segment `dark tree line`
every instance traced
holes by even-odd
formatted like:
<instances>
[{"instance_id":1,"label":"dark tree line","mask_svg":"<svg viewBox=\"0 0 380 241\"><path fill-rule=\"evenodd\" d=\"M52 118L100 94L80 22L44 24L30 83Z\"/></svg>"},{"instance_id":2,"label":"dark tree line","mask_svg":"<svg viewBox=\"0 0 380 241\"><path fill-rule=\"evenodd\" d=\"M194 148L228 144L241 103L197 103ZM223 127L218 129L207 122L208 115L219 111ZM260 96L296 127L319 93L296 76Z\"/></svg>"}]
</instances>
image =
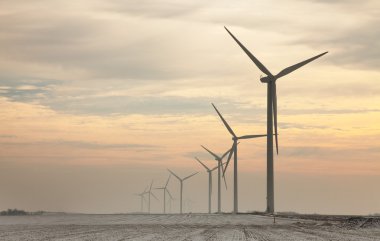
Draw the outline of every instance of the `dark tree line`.
<instances>
[{"instance_id":1,"label":"dark tree line","mask_svg":"<svg viewBox=\"0 0 380 241\"><path fill-rule=\"evenodd\" d=\"M1 215L15 216L20 215L28 215L28 213L23 210L13 209L9 209L5 211L1 211L0 214Z\"/></svg>"}]
</instances>

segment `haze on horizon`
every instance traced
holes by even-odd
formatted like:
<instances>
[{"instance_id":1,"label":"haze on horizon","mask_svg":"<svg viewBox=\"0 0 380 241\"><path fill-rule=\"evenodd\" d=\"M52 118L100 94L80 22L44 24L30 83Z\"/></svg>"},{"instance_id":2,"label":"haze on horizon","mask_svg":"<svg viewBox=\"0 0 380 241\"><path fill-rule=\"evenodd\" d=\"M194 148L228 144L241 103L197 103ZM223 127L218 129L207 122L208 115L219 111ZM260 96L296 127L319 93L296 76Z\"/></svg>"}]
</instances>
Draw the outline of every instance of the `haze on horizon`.
<instances>
[{"instance_id":1,"label":"haze on horizon","mask_svg":"<svg viewBox=\"0 0 380 241\"><path fill-rule=\"evenodd\" d=\"M93 213L131 212L140 210L140 199L132 194L143 191L153 178L157 186L163 184L168 176L167 167L185 176L195 171L201 172L186 184L184 198L193 200L192 212L207 212L207 173L194 159L196 155L210 167L217 164L200 147L200 143L221 154L231 146L231 139L212 107L214 102L237 134L261 134L266 132L266 85L259 82L260 72L224 30L225 25L273 72L325 51L329 54L278 81L279 155L275 157L275 207L277 211L293 211L307 213L350 214L380 213L380 83L380 3L374 0L354 1L295 0L275 1L179 1L88 0L76 1L49 0L26 1L0 1L0 210L8 208ZM239 146L239 211L264 210L266 191L266 139L243 141ZM223 194L222 206L224 211L232 211L232 167L227 176L229 187ZM178 183L173 179L168 186L174 195L178 196ZM160 213L162 204L153 202L152 210ZM212 209L216 209L216 185ZM161 191L155 194L162 199Z\"/></svg>"}]
</instances>

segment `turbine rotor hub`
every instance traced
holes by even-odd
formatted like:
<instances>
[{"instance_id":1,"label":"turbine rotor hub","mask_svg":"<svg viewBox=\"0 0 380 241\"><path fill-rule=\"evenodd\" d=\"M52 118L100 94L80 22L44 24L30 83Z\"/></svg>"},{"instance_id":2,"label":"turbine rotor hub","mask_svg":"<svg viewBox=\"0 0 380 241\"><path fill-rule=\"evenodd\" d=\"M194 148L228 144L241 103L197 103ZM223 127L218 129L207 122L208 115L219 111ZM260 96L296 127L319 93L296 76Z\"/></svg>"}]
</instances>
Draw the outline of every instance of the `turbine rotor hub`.
<instances>
[{"instance_id":1,"label":"turbine rotor hub","mask_svg":"<svg viewBox=\"0 0 380 241\"><path fill-rule=\"evenodd\" d=\"M268 83L272 81L275 81L275 78L272 76L263 76L265 77L261 77L260 80L262 83Z\"/></svg>"}]
</instances>

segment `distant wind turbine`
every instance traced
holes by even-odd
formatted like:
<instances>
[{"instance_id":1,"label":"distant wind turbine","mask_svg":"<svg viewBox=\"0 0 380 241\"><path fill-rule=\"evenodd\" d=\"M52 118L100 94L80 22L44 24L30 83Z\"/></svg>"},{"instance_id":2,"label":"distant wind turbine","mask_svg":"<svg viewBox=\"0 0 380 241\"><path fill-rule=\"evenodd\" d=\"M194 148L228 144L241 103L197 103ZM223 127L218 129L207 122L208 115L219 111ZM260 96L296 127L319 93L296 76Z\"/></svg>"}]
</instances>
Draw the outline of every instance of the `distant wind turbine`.
<instances>
[{"instance_id":1,"label":"distant wind turbine","mask_svg":"<svg viewBox=\"0 0 380 241\"><path fill-rule=\"evenodd\" d=\"M150 213L151 203L151 196L153 196L158 202L158 198L153 194L152 190L153 180L152 180L149 190L144 193L148 194L148 213Z\"/></svg>"},{"instance_id":2,"label":"distant wind turbine","mask_svg":"<svg viewBox=\"0 0 380 241\"><path fill-rule=\"evenodd\" d=\"M232 151L232 148L230 149L221 156L221 157L216 154L208 149L202 145L200 146L207 151L207 152L213 156L218 163L218 213L221 213L221 179L223 170L223 166L222 161L225 156ZM226 181L224 175L223 177L226 189L227 187Z\"/></svg>"},{"instance_id":3,"label":"distant wind turbine","mask_svg":"<svg viewBox=\"0 0 380 241\"><path fill-rule=\"evenodd\" d=\"M254 63L266 76L260 78L261 83L267 83L267 205L266 212L273 213L274 211L274 192L273 151L273 123L275 130L276 151L278 155L278 152L277 111L277 103L276 84L276 80L294 71L324 55L329 52L325 52L286 68L281 71L276 75L272 75L270 71L237 39L226 27L224 27L229 34L243 50Z\"/></svg>"},{"instance_id":4,"label":"distant wind turbine","mask_svg":"<svg viewBox=\"0 0 380 241\"><path fill-rule=\"evenodd\" d=\"M141 201L140 206L141 214L143 211L144 201L146 201L146 200L144 196L147 192L146 192L148 188L147 186L144 191L140 193L135 193L135 195L139 196Z\"/></svg>"},{"instance_id":5,"label":"distant wind turbine","mask_svg":"<svg viewBox=\"0 0 380 241\"><path fill-rule=\"evenodd\" d=\"M163 190L164 197L163 202L164 206L163 207L163 212L165 215L166 211L166 193L168 192L167 188L171 175L172 174L170 174L164 187L159 187L154 189L159 189Z\"/></svg>"},{"instance_id":6,"label":"distant wind turbine","mask_svg":"<svg viewBox=\"0 0 380 241\"><path fill-rule=\"evenodd\" d=\"M167 192L169 196L169 212L172 213L172 201L176 200L172 197L172 196L168 188L167 191Z\"/></svg>"},{"instance_id":7,"label":"distant wind turbine","mask_svg":"<svg viewBox=\"0 0 380 241\"><path fill-rule=\"evenodd\" d=\"M180 214L182 214L182 209L183 201L182 203L183 191L183 182L188 179L197 174L198 172L192 174L186 177L182 178L181 178L172 171L169 169L167 169L170 173L174 175L180 182Z\"/></svg>"},{"instance_id":8,"label":"distant wind turbine","mask_svg":"<svg viewBox=\"0 0 380 241\"><path fill-rule=\"evenodd\" d=\"M223 117L213 103L212 105L216 111L223 123L229 132L232 136L233 144L231 150L232 150L229 154L227 161L226 168L224 169L223 176L225 175L225 172L227 168L233 152L234 155L234 206L233 213L238 213L238 181L237 174L238 176L237 167L237 150L238 140L245 139L257 138L267 136L265 135L246 135L238 137L231 128Z\"/></svg>"},{"instance_id":9,"label":"distant wind turbine","mask_svg":"<svg viewBox=\"0 0 380 241\"><path fill-rule=\"evenodd\" d=\"M206 170L208 174L209 180L209 187L208 204L208 213L211 213L211 203L212 187L212 171L216 170L219 166L219 164L215 167L211 169L210 169L196 157L195 158ZM223 165L227 164L225 163L221 164Z\"/></svg>"}]
</instances>

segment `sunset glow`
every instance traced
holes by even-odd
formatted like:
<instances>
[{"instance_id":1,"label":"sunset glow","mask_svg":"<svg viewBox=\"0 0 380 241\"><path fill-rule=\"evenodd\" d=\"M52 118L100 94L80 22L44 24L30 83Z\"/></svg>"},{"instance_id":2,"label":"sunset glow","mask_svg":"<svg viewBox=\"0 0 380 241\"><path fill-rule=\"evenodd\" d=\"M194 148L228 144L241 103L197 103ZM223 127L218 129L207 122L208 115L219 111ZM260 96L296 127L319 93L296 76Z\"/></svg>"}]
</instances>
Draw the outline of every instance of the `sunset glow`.
<instances>
[{"instance_id":1,"label":"sunset glow","mask_svg":"<svg viewBox=\"0 0 380 241\"><path fill-rule=\"evenodd\" d=\"M39 0L35 1L1 1L0 6L0 201L0 209L19 207L32 210L54 210L88 212L128 212L139 208L139 200L132 193L143 191L153 177L158 186L169 176L166 168L170 167L184 175L200 171L186 193L194 198L196 210L206 211L206 199L193 193L205 193L206 172L194 159L196 155L211 167L217 164L199 146L204 144L220 154L232 146L231 138L210 104L215 104L238 134L266 134L266 86L259 81L261 73L227 34L222 26L227 25L253 53L276 73L287 66L328 50L328 55L277 81L279 126L279 155L275 157L276 201L278 209L284 211L364 214L380 212L380 90L380 51L379 45L380 5L378 1L363 1L359 4L354 1L247 1L158 1L81 1ZM239 164L242 210L263 210L265 206L266 139L243 140L239 147ZM294 195L316 198L298 207L293 201ZM232 189L225 191L224 209L231 210ZM336 200L345 200L348 204L342 208ZM232 181L231 168L228 173L228 182ZM177 183L171 183L172 189L176 191ZM247 189L258 191L248 195ZM46 199L47 191L53 195Z\"/></svg>"}]
</instances>

